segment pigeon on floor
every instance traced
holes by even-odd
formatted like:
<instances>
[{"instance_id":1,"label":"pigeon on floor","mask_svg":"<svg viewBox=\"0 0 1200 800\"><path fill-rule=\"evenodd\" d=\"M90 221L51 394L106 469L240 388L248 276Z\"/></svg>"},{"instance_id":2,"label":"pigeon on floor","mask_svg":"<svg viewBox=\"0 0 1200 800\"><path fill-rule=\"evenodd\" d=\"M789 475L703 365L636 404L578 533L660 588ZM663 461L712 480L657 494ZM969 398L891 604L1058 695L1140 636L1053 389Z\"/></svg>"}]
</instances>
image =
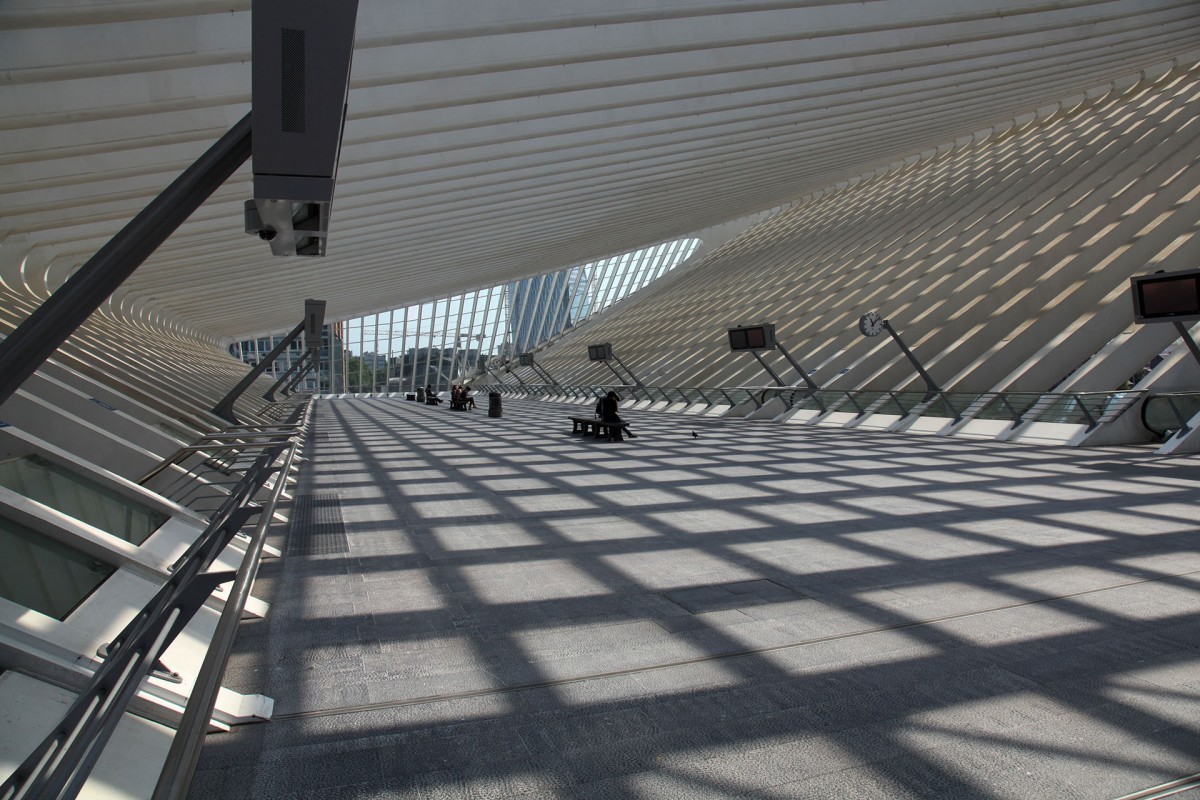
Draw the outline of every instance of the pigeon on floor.
<instances>
[{"instance_id":1,"label":"pigeon on floor","mask_svg":"<svg viewBox=\"0 0 1200 800\"><path fill-rule=\"evenodd\" d=\"M692 431L690 435L694 438L699 438L699 435L694 431Z\"/></svg>"}]
</instances>

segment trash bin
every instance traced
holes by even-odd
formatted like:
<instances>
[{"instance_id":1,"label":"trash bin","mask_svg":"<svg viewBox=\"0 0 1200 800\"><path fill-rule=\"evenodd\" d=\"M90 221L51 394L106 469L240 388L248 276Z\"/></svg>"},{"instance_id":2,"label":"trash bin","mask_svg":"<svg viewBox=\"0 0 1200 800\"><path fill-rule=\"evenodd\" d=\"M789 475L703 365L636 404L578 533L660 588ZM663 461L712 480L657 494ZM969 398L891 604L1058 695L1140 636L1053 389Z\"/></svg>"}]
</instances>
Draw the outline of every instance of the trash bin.
<instances>
[{"instance_id":1,"label":"trash bin","mask_svg":"<svg viewBox=\"0 0 1200 800\"><path fill-rule=\"evenodd\" d=\"M492 418L498 418L502 416L501 395L499 392L489 392L489 401L488 416Z\"/></svg>"},{"instance_id":2,"label":"trash bin","mask_svg":"<svg viewBox=\"0 0 1200 800\"><path fill-rule=\"evenodd\" d=\"M425 403L425 392L424 388L418 388L416 394L416 398L417 402Z\"/></svg>"}]
</instances>

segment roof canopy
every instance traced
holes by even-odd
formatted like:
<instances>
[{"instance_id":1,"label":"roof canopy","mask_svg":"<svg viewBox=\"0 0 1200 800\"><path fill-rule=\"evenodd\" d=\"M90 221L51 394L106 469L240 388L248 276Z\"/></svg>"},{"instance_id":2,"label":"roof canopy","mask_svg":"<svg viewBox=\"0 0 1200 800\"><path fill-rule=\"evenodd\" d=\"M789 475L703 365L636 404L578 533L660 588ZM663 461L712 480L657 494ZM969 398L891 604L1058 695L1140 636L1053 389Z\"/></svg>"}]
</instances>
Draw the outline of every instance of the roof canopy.
<instances>
[{"instance_id":1,"label":"roof canopy","mask_svg":"<svg viewBox=\"0 0 1200 800\"><path fill-rule=\"evenodd\" d=\"M326 258L273 258L264 243L243 233L242 202L252 194L248 164L205 205L117 292L122 306L164 314L217 337L250 334L294 325L308 296L326 299L331 320L391 308L563 267L687 234L785 202L805 193L1196 49L1200 42L1200 7L1192 0L1042 3L965 0L810 2L659 0L655 2L463 3L361 0L345 133ZM0 277L54 288L247 111L250 103L250 2L123 2L11 0L0 9L0 193Z\"/></svg>"}]
</instances>

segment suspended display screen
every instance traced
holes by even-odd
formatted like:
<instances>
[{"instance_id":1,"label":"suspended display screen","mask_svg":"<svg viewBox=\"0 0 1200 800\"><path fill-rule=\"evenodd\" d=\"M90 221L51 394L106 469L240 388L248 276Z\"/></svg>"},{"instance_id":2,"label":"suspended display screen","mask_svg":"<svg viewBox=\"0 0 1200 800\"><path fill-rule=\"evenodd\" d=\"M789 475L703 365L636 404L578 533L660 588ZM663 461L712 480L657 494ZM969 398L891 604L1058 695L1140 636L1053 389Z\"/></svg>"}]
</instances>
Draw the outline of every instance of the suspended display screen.
<instances>
[{"instance_id":1,"label":"suspended display screen","mask_svg":"<svg viewBox=\"0 0 1200 800\"><path fill-rule=\"evenodd\" d=\"M775 349L774 325L747 326L728 329L729 342L731 351L762 350L771 350Z\"/></svg>"},{"instance_id":2,"label":"suspended display screen","mask_svg":"<svg viewBox=\"0 0 1200 800\"><path fill-rule=\"evenodd\" d=\"M590 361L602 361L609 360L612 356L612 351L611 344L607 343L603 344L593 345L588 346L588 356Z\"/></svg>"},{"instance_id":3,"label":"suspended display screen","mask_svg":"<svg viewBox=\"0 0 1200 800\"><path fill-rule=\"evenodd\" d=\"M1190 270L1172 273L1159 273L1131 278L1131 284L1135 321L1141 323L1200 319L1200 270Z\"/></svg>"}]
</instances>

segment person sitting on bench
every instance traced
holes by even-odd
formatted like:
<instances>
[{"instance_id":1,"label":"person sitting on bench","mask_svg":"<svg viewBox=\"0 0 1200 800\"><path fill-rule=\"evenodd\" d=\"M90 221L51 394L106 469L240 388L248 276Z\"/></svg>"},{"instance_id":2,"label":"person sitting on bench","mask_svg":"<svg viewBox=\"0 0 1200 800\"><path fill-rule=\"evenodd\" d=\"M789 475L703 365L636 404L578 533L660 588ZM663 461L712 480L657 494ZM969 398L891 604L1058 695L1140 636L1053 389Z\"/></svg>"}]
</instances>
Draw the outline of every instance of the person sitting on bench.
<instances>
[{"instance_id":1,"label":"person sitting on bench","mask_svg":"<svg viewBox=\"0 0 1200 800\"><path fill-rule=\"evenodd\" d=\"M460 392L460 401L464 403L468 409L472 409L476 408L476 403L471 393L471 387L468 385L463 385Z\"/></svg>"},{"instance_id":2,"label":"person sitting on bench","mask_svg":"<svg viewBox=\"0 0 1200 800\"><path fill-rule=\"evenodd\" d=\"M442 402L435 392L431 383L426 386L425 390L426 404L439 404Z\"/></svg>"},{"instance_id":3,"label":"person sitting on bench","mask_svg":"<svg viewBox=\"0 0 1200 800\"><path fill-rule=\"evenodd\" d=\"M621 423L624 430L631 438L637 438L637 435L630 431L619 415L618 411L620 399L619 395L614 391L609 391L603 401L601 419L607 423ZM621 428L619 427L614 429L610 429L610 438L620 442L621 438Z\"/></svg>"}]
</instances>

